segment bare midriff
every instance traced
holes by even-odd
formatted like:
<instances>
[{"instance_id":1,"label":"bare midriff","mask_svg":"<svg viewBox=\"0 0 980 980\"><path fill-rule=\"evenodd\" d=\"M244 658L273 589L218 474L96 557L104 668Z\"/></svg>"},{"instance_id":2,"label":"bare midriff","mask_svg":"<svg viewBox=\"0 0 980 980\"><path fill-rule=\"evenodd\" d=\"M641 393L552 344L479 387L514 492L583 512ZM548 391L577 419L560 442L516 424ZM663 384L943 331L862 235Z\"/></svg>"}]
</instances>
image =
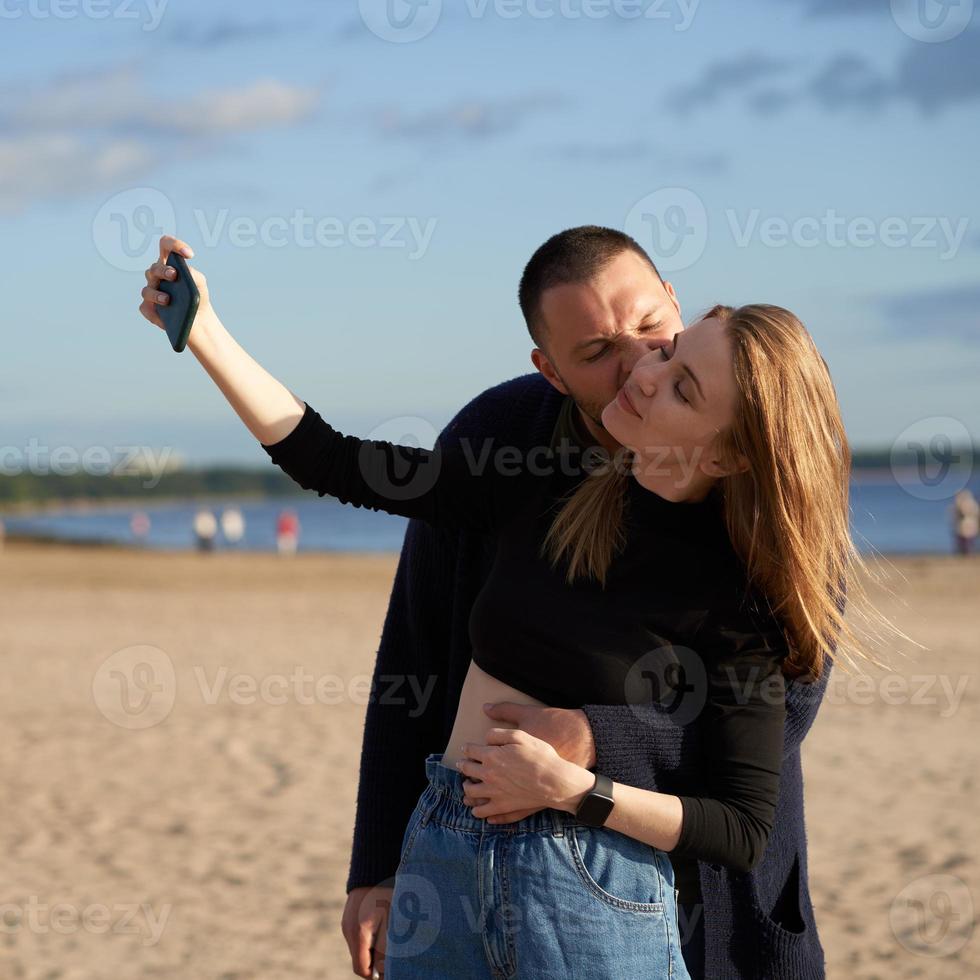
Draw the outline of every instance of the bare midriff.
<instances>
[{"instance_id":1,"label":"bare midriff","mask_svg":"<svg viewBox=\"0 0 980 980\"><path fill-rule=\"evenodd\" d=\"M465 742L485 743L487 732L492 728L502 728L515 729L517 725L509 722L493 720L482 708L484 702L509 701L522 704L541 705L546 704L530 696L486 673L471 660L461 691L460 699L451 734L441 760L442 764L455 770L457 760L461 757L460 746Z\"/></svg>"}]
</instances>

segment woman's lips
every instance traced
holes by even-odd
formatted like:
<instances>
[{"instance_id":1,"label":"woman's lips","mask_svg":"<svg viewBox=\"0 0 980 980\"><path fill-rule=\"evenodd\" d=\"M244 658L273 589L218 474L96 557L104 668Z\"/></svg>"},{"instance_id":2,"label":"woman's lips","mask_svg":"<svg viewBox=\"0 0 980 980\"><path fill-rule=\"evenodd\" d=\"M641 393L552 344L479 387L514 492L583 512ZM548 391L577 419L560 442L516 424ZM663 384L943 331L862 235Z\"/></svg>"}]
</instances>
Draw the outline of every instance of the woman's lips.
<instances>
[{"instance_id":1,"label":"woman's lips","mask_svg":"<svg viewBox=\"0 0 980 980\"><path fill-rule=\"evenodd\" d=\"M640 414L636 409L629 397L626 385L619 389L616 397L617 401L622 409L635 416L641 418Z\"/></svg>"}]
</instances>

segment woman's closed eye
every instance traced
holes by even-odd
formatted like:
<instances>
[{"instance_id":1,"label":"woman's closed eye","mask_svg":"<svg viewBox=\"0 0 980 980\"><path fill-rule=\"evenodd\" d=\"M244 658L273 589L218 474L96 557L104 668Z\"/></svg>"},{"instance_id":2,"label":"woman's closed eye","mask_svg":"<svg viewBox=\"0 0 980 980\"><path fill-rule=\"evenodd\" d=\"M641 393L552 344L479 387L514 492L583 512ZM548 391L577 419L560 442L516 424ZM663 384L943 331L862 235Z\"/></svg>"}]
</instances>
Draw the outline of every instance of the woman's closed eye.
<instances>
[{"instance_id":1,"label":"woman's closed eye","mask_svg":"<svg viewBox=\"0 0 980 980\"><path fill-rule=\"evenodd\" d=\"M673 387L677 398L685 404L689 404L689 400L684 396L680 389L681 381L676 381ZM659 349L663 360L668 362L671 358L667 355L667 345L664 345Z\"/></svg>"}]
</instances>

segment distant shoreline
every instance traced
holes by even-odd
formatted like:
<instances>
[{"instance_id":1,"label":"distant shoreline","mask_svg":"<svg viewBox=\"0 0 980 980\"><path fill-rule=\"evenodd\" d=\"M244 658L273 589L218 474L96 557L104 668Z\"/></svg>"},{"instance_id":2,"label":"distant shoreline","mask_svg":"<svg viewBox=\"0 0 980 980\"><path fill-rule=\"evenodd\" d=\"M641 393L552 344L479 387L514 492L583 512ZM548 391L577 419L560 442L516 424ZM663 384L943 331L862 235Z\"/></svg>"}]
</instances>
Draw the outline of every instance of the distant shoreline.
<instances>
[{"instance_id":1,"label":"distant shoreline","mask_svg":"<svg viewBox=\"0 0 980 980\"><path fill-rule=\"evenodd\" d=\"M172 504L183 505L191 503L221 502L234 503L249 501L286 500L295 499L293 495L282 496L259 493L201 493L203 494L154 496L143 500L131 497L81 498L61 498L54 500L31 502L26 501L15 504L0 504L0 518L7 516L23 517L58 511L85 513L127 507L133 510L146 510L158 505Z\"/></svg>"},{"instance_id":2,"label":"distant shoreline","mask_svg":"<svg viewBox=\"0 0 980 980\"><path fill-rule=\"evenodd\" d=\"M32 502L0 503L0 519L7 515L20 517L59 511L86 513L102 510L126 507L136 510L148 509L157 505L174 504L204 503L217 501L231 503L236 502L278 500L289 501L304 498L304 493L273 495L264 492L248 493L213 492L209 493L155 495L145 498L126 496L98 498L61 498ZM892 482L901 487L900 479L904 477L914 480L919 475L916 468L857 467L852 470L851 479L855 484Z\"/></svg>"}]
</instances>

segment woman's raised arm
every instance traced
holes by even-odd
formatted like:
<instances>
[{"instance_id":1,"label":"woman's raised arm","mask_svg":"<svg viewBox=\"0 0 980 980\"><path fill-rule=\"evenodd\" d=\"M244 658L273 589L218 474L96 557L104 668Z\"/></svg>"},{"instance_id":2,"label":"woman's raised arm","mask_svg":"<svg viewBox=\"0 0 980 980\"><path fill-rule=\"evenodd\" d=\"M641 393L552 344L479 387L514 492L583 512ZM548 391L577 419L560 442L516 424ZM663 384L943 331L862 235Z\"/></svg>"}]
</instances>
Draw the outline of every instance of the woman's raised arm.
<instances>
[{"instance_id":1,"label":"woman's raised arm","mask_svg":"<svg viewBox=\"0 0 980 980\"><path fill-rule=\"evenodd\" d=\"M509 473L498 467L487 447L462 445L446 449L439 445L431 450L379 440L368 440L341 433L255 361L226 330L212 307L206 279L198 269L190 270L201 297L187 345L273 462L305 489L332 496L345 503L427 521L430 525L494 532L512 505L520 501L521 482L513 477L532 475L531 467L516 466L511 458ZM140 313L163 330L156 308L168 299L158 288L162 277L170 279L175 271L165 264L171 250L190 258L194 253L186 243L169 235L160 238L160 258L147 269Z\"/></svg>"},{"instance_id":2,"label":"woman's raised arm","mask_svg":"<svg viewBox=\"0 0 980 980\"><path fill-rule=\"evenodd\" d=\"M304 412L305 403L253 359L235 340L220 321L211 303L206 278L199 270L191 268L192 276L200 294L200 302L187 343L188 347L225 396L244 424L260 443L273 444L284 438L296 427ZM165 263L172 250L188 258L194 256L189 244L166 234L160 240L160 257L144 272L147 283L141 293L140 314L163 330L164 328L155 307L165 305L169 298L158 289L162 277L172 279L177 272Z\"/></svg>"}]
</instances>

